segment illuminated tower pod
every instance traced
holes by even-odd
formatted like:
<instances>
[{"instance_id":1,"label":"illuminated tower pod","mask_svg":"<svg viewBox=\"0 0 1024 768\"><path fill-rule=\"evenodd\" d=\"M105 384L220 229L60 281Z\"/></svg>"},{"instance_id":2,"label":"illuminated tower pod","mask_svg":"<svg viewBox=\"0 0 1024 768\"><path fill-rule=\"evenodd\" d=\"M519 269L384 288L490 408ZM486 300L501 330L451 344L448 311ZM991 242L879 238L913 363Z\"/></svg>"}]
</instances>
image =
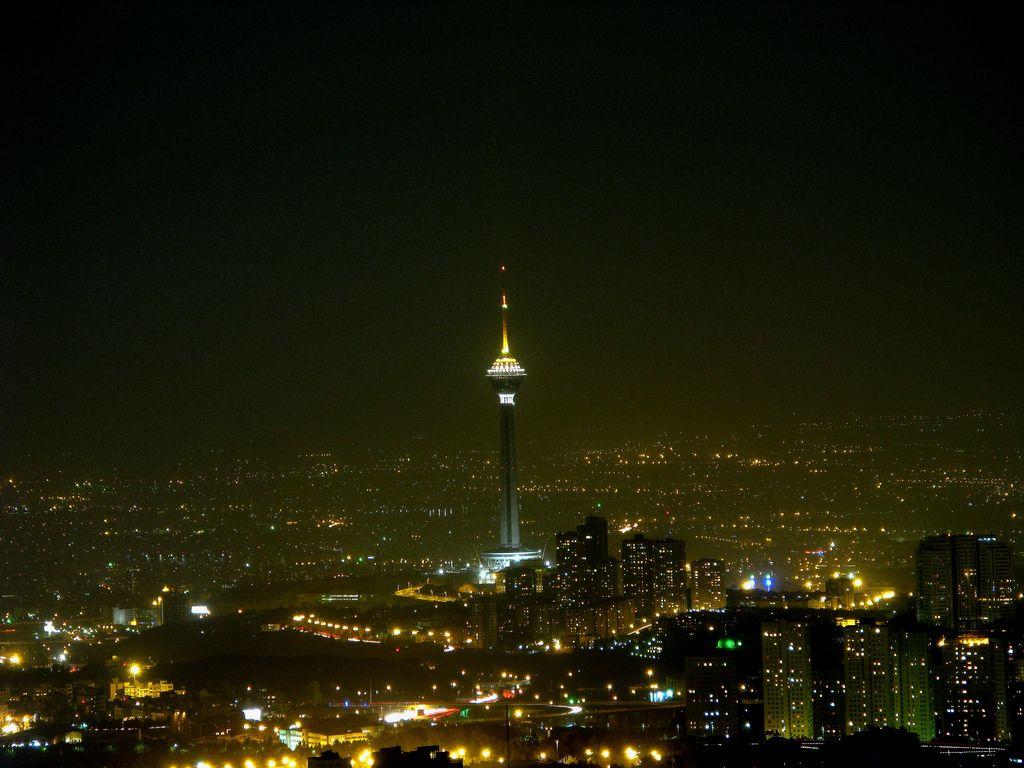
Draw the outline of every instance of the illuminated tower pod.
<instances>
[{"instance_id":1,"label":"illuminated tower pod","mask_svg":"<svg viewBox=\"0 0 1024 768\"><path fill-rule=\"evenodd\" d=\"M498 395L500 416L501 474L501 492L499 548L482 554L483 567L490 574L525 560L532 560L541 558L541 551L522 549L519 528L519 505L517 489L517 465L515 423L515 396L526 374L525 370L510 353L508 327L508 309L507 292L503 287L501 297L502 341L500 354L485 373Z\"/></svg>"}]
</instances>

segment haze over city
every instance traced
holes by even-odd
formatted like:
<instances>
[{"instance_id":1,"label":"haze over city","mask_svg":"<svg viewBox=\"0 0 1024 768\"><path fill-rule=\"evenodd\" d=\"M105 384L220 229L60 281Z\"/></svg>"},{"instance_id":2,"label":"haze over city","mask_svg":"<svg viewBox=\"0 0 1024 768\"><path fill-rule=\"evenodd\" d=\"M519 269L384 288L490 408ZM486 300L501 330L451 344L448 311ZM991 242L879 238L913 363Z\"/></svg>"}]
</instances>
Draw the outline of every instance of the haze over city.
<instances>
[{"instance_id":1,"label":"haze over city","mask_svg":"<svg viewBox=\"0 0 1024 768\"><path fill-rule=\"evenodd\" d=\"M523 4L486 14L458 5L261 6L260 11L189 3L134 10L117 6L22 12L5 29L7 128L3 303L5 465L35 453L172 460L183 452L249 446L328 450L364 445L406 449L414 436L446 449L491 446L481 424L489 412L475 375L493 340L496 265L507 263L514 277L515 333L545 385L533 387L523 438L561 447L591 430L617 440L786 419L1016 407L1021 385L1021 220L1015 182L1020 159L1016 47L995 11L924 13L912 6L736 5L731 12L700 4L627 7Z\"/></svg>"}]
</instances>

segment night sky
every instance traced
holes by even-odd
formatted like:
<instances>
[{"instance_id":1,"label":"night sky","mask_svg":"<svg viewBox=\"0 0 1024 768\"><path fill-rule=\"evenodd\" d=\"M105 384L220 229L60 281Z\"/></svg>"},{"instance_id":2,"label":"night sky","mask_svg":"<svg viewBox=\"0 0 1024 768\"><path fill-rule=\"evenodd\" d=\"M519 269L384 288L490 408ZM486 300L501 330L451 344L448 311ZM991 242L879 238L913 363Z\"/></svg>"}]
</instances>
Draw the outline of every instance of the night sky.
<instances>
[{"instance_id":1,"label":"night sky","mask_svg":"<svg viewBox=\"0 0 1024 768\"><path fill-rule=\"evenodd\" d=\"M520 436L528 444L556 447L584 439L635 439L798 417L1019 407L1024 375L1021 49L1018 28L995 6L668 3L610 6L513 3L141 3L32 11L2 24L3 151L0 282L0 464L17 464L27 456L170 457L214 449L497 448L497 406L483 373L498 351L497 266L509 264L513 349L530 374L520 396Z\"/></svg>"}]
</instances>

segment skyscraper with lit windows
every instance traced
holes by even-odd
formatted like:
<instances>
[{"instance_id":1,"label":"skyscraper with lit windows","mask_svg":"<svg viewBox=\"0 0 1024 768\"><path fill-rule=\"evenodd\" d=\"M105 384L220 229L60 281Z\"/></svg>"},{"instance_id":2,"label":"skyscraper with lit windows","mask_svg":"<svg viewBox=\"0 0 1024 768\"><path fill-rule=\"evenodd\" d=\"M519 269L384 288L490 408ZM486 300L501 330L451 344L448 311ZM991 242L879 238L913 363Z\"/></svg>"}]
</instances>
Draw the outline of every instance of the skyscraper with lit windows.
<instances>
[{"instance_id":1,"label":"skyscraper with lit windows","mask_svg":"<svg viewBox=\"0 0 1024 768\"><path fill-rule=\"evenodd\" d=\"M698 610L721 609L725 607L724 568L722 561L715 559L702 559L692 563L691 580L691 599L693 609Z\"/></svg>"},{"instance_id":2,"label":"skyscraper with lit windows","mask_svg":"<svg viewBox=\"0 0 1024 768\"><path fill-rule=\"evenodd\" d=\"M945 738L973 742L989 743L1008 740L1010 736L1007 700L1007 649L1004 640L977 633L967 633L943 639L938 642L942 653L942 671L939 688L939 711L941 726L938 734Z\"/></svg>"},{"instance_id":3,"label":"skyscraper with lit windows","mask_svg":"<svg viewBox=\"0 0 1024 768\"><path fill-rule=\"evenodd\" d=\"M614 598L618 590L619 563L608 554L607 519L589 515L574 531L559 532L556 536L556 568L549 578L549 587L564 607L581 606Z\"/></svg>"},{"instance_id":4,"label":"skyscraper with lit windows","mask_svg":"<svg viewBox=\"0 0 1024 768\"><path fill-rule=\"evenodd\" d=\"M808 627L804 623L781 620L762 624L762 641L764 728L766 735L775 735L792 739L814 739L813 713L812 670Z\"/></svg>"},{"instance_id":5,"label":"skyscraper with lit windows","mask_svg":"<svg viewBox=\"0 0 1024 768\"><path fill-rule=\"evenodd\" d=\"M845 708L845 731L848 735L874 727L903 728L917 735L923 741L929 741L935 737L935 726L929 658L929 638L925 633L892 631L886 624L863 623L844 627Z\"/></svg>"},{"instance_id":6,"label":"skyscraper with lit windows","mask_svg":"<svg viewBox=\"0 0 1024 768\"><path fill-rule=\"evenodd\" d=\"M1009 545L991 536L959 535L943 535L926 538L919 543L917 551L917 603L918 619L922 623L958 629L974 629L997 620L1008 610L1014 600L1015 584L1013 573L1012 551Z\"/></svg>"},{"instance_id":7,"label":"skyscraper with lit windows","mask_svg":"<svg viewBox=\"0 0 1024 768\"><path fill-rule=\"evenodd\" d=\"M621 546L622 593L626 597L636 598L639 614L649 619L661 614L677 613L685 608L686 574L685 542L673 538L661 539L649 539L638 533L632 538L623 540Z\"/></svg>"}]
</instances>

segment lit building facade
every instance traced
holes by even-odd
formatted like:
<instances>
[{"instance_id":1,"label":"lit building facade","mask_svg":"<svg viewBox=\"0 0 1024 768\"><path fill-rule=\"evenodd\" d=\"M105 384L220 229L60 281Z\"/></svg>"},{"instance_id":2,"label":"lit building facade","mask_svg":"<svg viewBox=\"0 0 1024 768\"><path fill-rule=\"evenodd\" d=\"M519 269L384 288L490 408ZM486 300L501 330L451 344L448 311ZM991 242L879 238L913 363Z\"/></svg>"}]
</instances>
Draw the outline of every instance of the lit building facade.
<instances>
[{"instance_id":1,"label":"lit building facade","mask_svg":"<svg viewBox=\"0 0 1024 768\"><path fill-rule=\"evenodd\" d=\"M871 727L896 726L896 698L897 694L896 665L888 628L884 626L855 625L844 628L844 664L846 697L845 733L853 734Z\"/></svg>"},{"instance_id":2,"label":"lit building facade","mask_svg":"<svg viewBox=\"0 0 1024 768\"><path fill-rule=\"evenodd\" d=\"M814 739L812 671L808 627L804 623L781 620L762 624L762 644L764 727L765 735L776 735L793 739Z\"/></svg>"},{"instance_id":3,"label":"lit building facade","mask_svg":"<svg viewBox=\"0 0 1024 768\"><path fill-rule=\"evenodd\" d=\"M813 722L815 739L833 739L841 737L844 731L845 688L842 668L812 669Z\"/></svg>"},{"instance_id":4,"label":"lit building facade","mask_svg":"<svg viewBox=\"0 0 1024 768\"><path fill-rule=\"evenodd\" d=\"M588 604L562 608L562 636L564 641L576 645L586 645L597 639L626 635L636 628L636 614L634 602L630 598L615 597L607 599L588 602Z\"/></svg>"},{"instance_id":5,"label":"lit building facade","mask_svg":"<svg viewBox=\"0 0 1024 768\"><path fill-rule=\"evenodd\" d=\"M724 565L721 560L713 559L701 559L694 562L691 569L691 607L696 610L715 610L724 608L726 604L724 582Z\"/></svg>"},{"instance_id":6,"label":"lit building facade","mask_svg":"<svg viewBox=\"0 0 1024 768\"><path fill-rule=\"evenodd\" d=\"M952 740L981 743L989 743L1009 740L1007 668L1007 649L1003 640L974 633L960 635L940 641L942 660L940 715L940 736Z\"/></svg>"},{"instance_id":7,"label":"lit building facade","mask_svg":"<svg viewBox=\"0 0 1024 768\"><path fill-rule=\"evenodd\" d=\"M638 533L633 538L624 540L621 545L622 595L635 598L639 613L648 618L661 614L677 613L685 608L686 582L686 565L685 542L677 539L648 539Z\"/></svg>"},{"instance_id":8,"label":"lit building facade","mask_svg":"<svg viewBox=\"0 0 1024 768\"><path fill-rule=\"evenodd\" d=\"M721 656L687 657L685 663L686 707L687 730L690 735L698 738L731 739L739 736L739 689L736 668L731 658Z\"/></svg>"},{"instance_id":9,"label":"lit building facade","mask_svg":"<svg viewBox=\"0 0 1024 768\"><path fill-rule=\"evenodd\" d=\"M921 623L957 629L974 629L996 620L1012 605L1015 590L1012 551L1009 545L991 536L946 535L927 538L920 542L917 551L917 602L918 618Z\"/></svg>"},{"instance_id":10,"label":"lit building facade","mask_svg":"<svg viewBox=\"0 0 1024 768\"><path fill-rule=\"evenodd\" d=\"M504 594L511 599L519 599L531 597L539 592L541 588L541 577L544 571L530 564L510 567L496 574L496 591L500 594Z\"/></svg>"},{"instance_id":11,"label":"lit building facade","mask_svg":"<svg viewBox=\"0 0 1024 768\"><path fill-rule=\"evenodd\" d=\"M613 598L618 594L618 561L608 555L607 519L590 515L574 531L561 532L556 535L556 566L548 582L548 587L556 596L560 604L565 607L576 607Z\"/></svg>"},{"instance_id":12,"label":"lit building facade","mask_svg":"<svg viewBox=\"0 0 1024 768\"><path fill-rule=\"evenodd\" d=\"M895 645L897 652L900 726L908 731L917 735L922 742L932 741L936 735L936 721L933 688L933 673L931 660L931 641L927 634L920 632L902 632L895 635Z\"/></svg>"},{"instance_id":13,"label":"lit building facade","mask_svg":"<svg viewBox=\"0 0 1024 768\"><path fill-rule=\"evenodd\" d=\"M848 735L873 727L903 728L917 735L923 741L931 741L936 734L929 660L929 639L924 633L894 632L888 626L877 624L861 624L844 627L845 709L845 731Z\"/></svg>"}]
</instances>

